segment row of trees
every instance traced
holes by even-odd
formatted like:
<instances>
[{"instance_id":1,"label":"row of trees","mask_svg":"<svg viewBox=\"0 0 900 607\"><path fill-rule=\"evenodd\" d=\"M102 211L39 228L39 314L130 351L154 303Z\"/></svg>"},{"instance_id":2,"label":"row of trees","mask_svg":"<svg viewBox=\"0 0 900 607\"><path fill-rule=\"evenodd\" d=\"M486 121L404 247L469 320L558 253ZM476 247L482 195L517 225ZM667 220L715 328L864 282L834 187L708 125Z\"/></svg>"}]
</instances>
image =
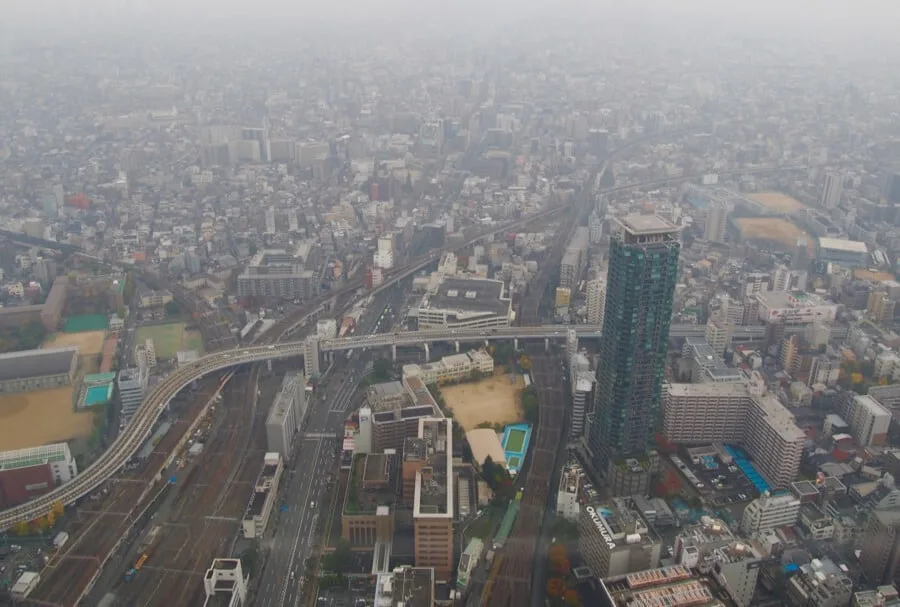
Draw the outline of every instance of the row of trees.
<instances>
[{"instance_id":1,"label":"row of trees","mask_svg":"<svg viewBox=\"0 0 900 607\"><path fill-rule=\"evenodd\" d=\"M482 464L481 469L482 476L487 484L494 493L496 500L505 502L513 498L514 488L512 479L508 471L504 466L496 464L489 455Z\"/></svg>"},{"instance_id":2,"label":"row of trees","mask_svg":"<svg viewBox=\"0 0 900 607\"><path fill-rule=\"evenodd\" d=\"M47 333L46 329L42 323L38 321L29 321L20 326L3 329L0 329L0 353L13 352L38 348L46 337Z\"/></svg>"},{"instance_id":3,"label":"row of trees","mask_svg":"<svg viewBox=\"0 0 900 607\"><path fill-rule=\"evenodd\" d=\"M535 386L531 385L524 389L520 395L525 420L533 424L537 424L539 417L539 407L537 391Z\"/></svg>"},{"instance_id":4,"label":"row of trees","mask_svg":"<svg viewBox=\"0 0 900 607\"><path fill-rule=\"evenodd\" d=\"M22 537L30 535L39 535L43 533L54 526L59 518L63 516L65 510L62 502L55 502L51 510L46 515L30 521L21 521L15 525L13 531L17 536Z\"/></svg>"},{"instance_id":5,"label":"row of trees","mask_svg":"<svg viewBox=\"0 0 900 607\"><path fill-rule=\"evenodd\" d=\"M550 572L550 576L547 583L546 592L549 605L556 607L577 607L581 605L580 596L576 589L567 585L567 579L571 566L566 545L558 543L551 546L548 552L548 561Z\"/></svg>"}]
</instances>

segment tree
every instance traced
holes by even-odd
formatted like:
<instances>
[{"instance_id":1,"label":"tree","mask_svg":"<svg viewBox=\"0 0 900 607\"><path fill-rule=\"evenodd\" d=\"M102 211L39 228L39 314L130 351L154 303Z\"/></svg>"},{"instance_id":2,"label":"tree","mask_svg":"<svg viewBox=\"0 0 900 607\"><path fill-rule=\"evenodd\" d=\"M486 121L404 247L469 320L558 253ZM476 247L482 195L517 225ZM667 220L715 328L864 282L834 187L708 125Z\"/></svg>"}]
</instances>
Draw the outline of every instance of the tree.
<instances>
[{"instance_id":1,"label":"tree","mask_svg":"<svg viewBox=\"0 0 900 607\"><path fill-rule=\"evenodd\" d=\"M181 306L175 300L171 300L164 305L164 309L167 316L176 316L181 313Z\"/></svg>"},{"instance_id":2,"label":"tree","mask_svg":"<svg viewBox=\"0 0 900 607\"><path fill-rule=\"evenodd\" d=\"M562 597L566 589L564 580L558 577L553 577L548 581L547 586L547 594L552 597Z\"/></svg>"},{"instance_id":3,"label":"tree","mask_svg":"<svg viewBox=\"0 0 900 607\"><path fill-rule=\"evenodd\" d=\"M57 516L61 516L64 514L65 510L63 502L57 500L53 505L53 511Z\"/></svg>"},{"instance_id":4,"label":"tree","mask_svg":"<svg viewBox=\"0 0 900 607\"><path fill-rule=\"evenodd\" d=\"M565 592L564 597L566 604L572 607L577 607L581 605L580 595L576 589L570 589Z\"/></svg>"},{"instance_id":5,"label":"tree","mask_svg":"<svg viewBox=\"0 0 900 607\"><path fill-rule=\"evenodd\" d=\"M347 540L341 537L338 541L334 551L325 555L322 560L322 566L324 570L341 574L349 572L352 567L354 562L351 543Z\"/></svg>"},{"instance_id":6,"label":"tree","mask_svg":"<svg viewBox=\"0 0 900 607\"><path fill-rule=\"evenodd\" d=\"M538 423L539 413L539 406L536 388L532 385L521 392L521 399L523 410L523 414L527 422L534 424Z\"/></svg>"},{"instance_id":7,"label":"tree","mask_svg":"<svg viewBox=\"0 0 900 607\"><path fill-rule=\"evenodd\" d=\"M377 358L373 364L373 375L377 381L389 381L393 375L393 362L386 358Z\"/></svg>"},{"instance_id":8,"label":"tree","mask_svg":"<svg viewBox=\"0 0 900 607\"><path fill-rule=\"evenodd\" d=\"M30 531L30 527L28 521L19 521L15 526L14 530L16 535L22 537L27 536Z\"/></svg>"},{"instance_id":9,"label":"tree","mask_svg":"<svg viewBox=\"0 0 900 607\"><path fill-rule=\"evenodd\" d=\"M522 369L527 372L531 370L531 362L528 356L523 354L519 359L519 364Z\"/></svg>"}]
</instances>

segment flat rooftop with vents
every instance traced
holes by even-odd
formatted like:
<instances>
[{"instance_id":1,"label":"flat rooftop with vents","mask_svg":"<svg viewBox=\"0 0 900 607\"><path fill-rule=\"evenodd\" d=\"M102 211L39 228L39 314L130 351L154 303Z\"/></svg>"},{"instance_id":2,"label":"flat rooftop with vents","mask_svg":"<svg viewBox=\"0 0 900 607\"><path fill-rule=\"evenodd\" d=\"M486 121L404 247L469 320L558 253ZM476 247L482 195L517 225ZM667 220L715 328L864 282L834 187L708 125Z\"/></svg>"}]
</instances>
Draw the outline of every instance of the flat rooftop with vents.
<instances>
[{"instance_id":1,"label":"flat rooftop with vents","mask_svg":"<svg viewBox=\"0 0 900 607\"><path fill-rule=\"evenodd\" d=\"M424 295L418 307L410 310L410 315L418 318L419 328L435 328L508 326L512 318L511 300L504 296L504 283L498 280L445 277L435 290Z\"/></svg>"},{"instance_id":2,"label":"flat rooftop with vents","mask_svg":"<svg viewBox=\"0 0 900 607\"><path fill-rule=\"evenodd\" d=\"M414 498L414 517L453 517L453 467L451 421L446 419L422 419L419 423L419 438L424 444L425 458L422 466L417 473Z\"/></svg>"},{"instance_id":3,"label":"flat rooftop with vents","mask_svg":"<svg viewBox=\"0 0 900 607\"><path fill-rule=\"evenodd\" d=\"M396 501L398 472L394 452L384 453L358 454L354 456L351 466L350 475L342 513L346 516L375 514L380 506L391 506Z\"/></svg>"}]
</instances>

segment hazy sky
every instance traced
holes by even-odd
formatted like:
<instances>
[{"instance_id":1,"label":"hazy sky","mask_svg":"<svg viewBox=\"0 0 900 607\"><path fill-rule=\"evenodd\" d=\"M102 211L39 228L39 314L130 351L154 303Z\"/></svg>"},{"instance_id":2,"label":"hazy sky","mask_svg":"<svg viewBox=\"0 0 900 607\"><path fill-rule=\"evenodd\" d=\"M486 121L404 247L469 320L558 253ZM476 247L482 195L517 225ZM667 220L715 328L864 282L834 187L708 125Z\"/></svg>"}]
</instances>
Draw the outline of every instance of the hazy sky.
<instances>
[{"instance_id":1,"label":"hazy sky","mask_svg":"<svg viewBox=\"0 0 900 607\"><path fill-rule=\"evenodd\" d=\"M726 29L737 37L815 38L823 42L893 40L900 15L900 0L345 0L2 0L0 27L14 32L26 25L31 32L58 30L61 25L69 32L82 28L93 32L108 26L121 34L133 28L163 27L174 30L243 28L243 35L265 37L269 31L308 27L319 28L370 22L373 28L394 26L408 29L430 20L447 29L494 27L508 35L528 21L530 29L546 27L545 17L552 15L558 28L570 21L574 26L592 22L608 24L622 20L635 28L635 16L674 30L701 28Z\"/></svg>"}]
</instances>

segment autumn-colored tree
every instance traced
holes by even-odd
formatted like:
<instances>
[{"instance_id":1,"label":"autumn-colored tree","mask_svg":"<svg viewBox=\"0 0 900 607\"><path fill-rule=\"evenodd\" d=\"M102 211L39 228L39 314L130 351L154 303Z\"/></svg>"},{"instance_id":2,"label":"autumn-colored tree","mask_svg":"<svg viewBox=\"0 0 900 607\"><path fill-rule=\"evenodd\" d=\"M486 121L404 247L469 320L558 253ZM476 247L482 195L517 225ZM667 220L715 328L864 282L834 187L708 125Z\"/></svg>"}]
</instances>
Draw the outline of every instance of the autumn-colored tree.
<instances>
[{"instance_id":1,"label":"autumn-colored tree","mask_svg":"<svg viewBox=\"0 0 900 607\"><path fill-rule=\"evenodd\" d=\"M531 371L531 361L527 355L522 355L519 360L519 364L524 371Z\"/></svg>"},{"instance_id":2,"label":"autumn-colored tree","mask_svg":"<svg viewBox=\"0 0 900 607\"><path fill-rule=\"evenodd\" d=\"M15 525L15 534L20 537L29 535L30 530L29 523L26 521L21 521Z\"/></svg>"},{"instance_id":3,"label":"autumn-colored tree","mask_svg":"<svg viewBox=\"0 0 900 607\"><path fill-rule=\"evenodd\" d=\"M571 565L569 560L564 556L561 558L550 558L550 567L553 572L562 575L566 575L569 570Z\"/></svg>"},{"instance_id":4,"label":"autumn-colored tree","mask_svg":"<svg viewBox=\"0 0 900 607\"><path fill-rule=\"evenodd\" d=\"M580 597L576 589L570 589L565 592L564 597L566 604L572 607L580 607L581 603Z\"/></svg>"},{"instance_id":5,"label":"autumn-colored tree","mask_svg":"<svg viewBox=\"0 0 900 607\"><path fill-rule=\"evenodd\" d=\"M53 505L53 511L57 517L64 515L65 511L64 504L60 501L56 501Z\"/></svg>"},{"instance_id":6,"label":"autumn-colored tree","mask_svg":"<svg viewBox=\"0 0 900 607\"><path fill-rule=\"evenodd\" d=\"M547 594L552 597L562 597L564 594L566 589L564 580L558 577L554 577L549 580L547 584Z\"/></svg>"},{"instance_id":7,"label":"autumn-colored tree","mask_svg":"<svg viewBox=\"0 0 900 607\"><path fill-rule=\"evenodd\" d=\"M548 551L548 556L550 560L563 559L567 557L567 551L565 545L557 543L551 546Z\"/></svg>"}]
</instances>

